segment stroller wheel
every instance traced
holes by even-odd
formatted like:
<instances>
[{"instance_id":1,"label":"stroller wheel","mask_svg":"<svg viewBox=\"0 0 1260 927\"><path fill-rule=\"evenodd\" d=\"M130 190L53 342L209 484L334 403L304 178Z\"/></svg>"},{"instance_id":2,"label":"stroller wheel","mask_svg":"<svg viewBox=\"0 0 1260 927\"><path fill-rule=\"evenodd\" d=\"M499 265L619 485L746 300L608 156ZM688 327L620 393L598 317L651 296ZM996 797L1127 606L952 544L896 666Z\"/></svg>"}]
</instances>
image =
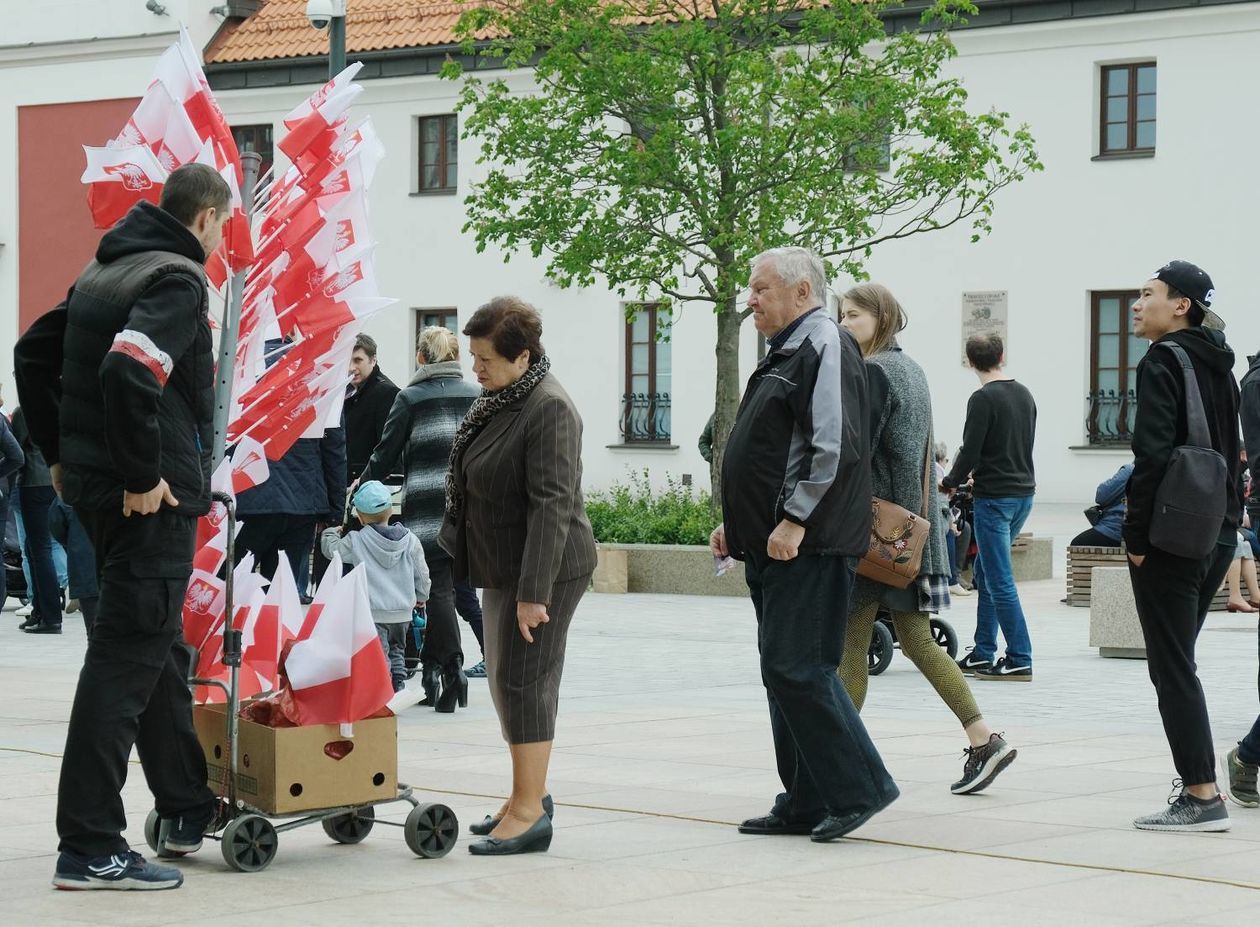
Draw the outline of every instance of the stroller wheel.
<instances>
[{"instance_id":1,"label":"stroller wheel","mask_svg":"<svg viewBox=\"0 0 1260 927\"><path fill-rule=\"evenodd\" d=\"M257 872L267 867L275 857L278 847L277 833L270 821L260 815L246 814L231 821L224 830L221 841L222 854L228 865L240 872Z\"/></svg>"},{"instance_id":2,"label":"stroller wheel","mask_svg":"<svg viewBox=\"0 0 1260 927\"><path fill-rule=\"evenodd\" d=\"M404 827L404 834L407 845L418 857L435 859L447 855L457 842L459 830L457 817L448 806L437 803L418 804L408 815Z\"/></svg>"},{"instance_id":3,"label":"stroller wheel","mask_svg":"<svg viewBox=\"0 0 1260 927\"><path fill-rule=\"evenodd\" d=\"M323 828L328 837L341 844L357 844L367 837L374 825L374 809L370 806L355 811L329 818L325 818L322 822Z\"/></svg>"},{"instance_id":4,"label":"stroller wheel","mask_svg":"<svg viewBox=\"0 0 1260 927\"><path fill-rule=\"evenodd\" d=\"M951 659L956 658L958 651L958 640L956 632L948 622L938 618L931 618L930 623L930 629L933 638L938 645L945 649Z\"/></svg>"},{"instance_id":5,"label":"stroller wheel","mask_svg":"<svg viewBox=\"0 0 1260 927\"><path fill-rule=\"evenodd\" d=\"M873 628L871 643L868 652L868 675L876 676L882 673L889 665L893 656L894 643L892 633L886 624L876 621Z\"/></svg>"}]
</instances>

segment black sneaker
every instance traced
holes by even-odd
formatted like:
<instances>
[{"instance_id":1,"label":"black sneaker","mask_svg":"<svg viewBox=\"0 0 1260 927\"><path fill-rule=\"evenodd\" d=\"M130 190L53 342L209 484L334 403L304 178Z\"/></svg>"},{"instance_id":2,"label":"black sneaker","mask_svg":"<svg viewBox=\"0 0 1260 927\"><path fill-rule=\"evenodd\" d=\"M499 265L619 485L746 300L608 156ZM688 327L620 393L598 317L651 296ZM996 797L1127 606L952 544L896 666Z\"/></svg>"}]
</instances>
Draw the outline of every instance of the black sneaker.
<instances>
[{"instance_id":1,"label":"black sneaker","mask_svg":"<svg viewBox=\"0 0 1260 927\"><path fill-rule=\"evenodd\" d=\"M1205 800L1196 798L1183 789L1182 780L1173 781L1173 791L1168 800L1168 806L1165 810L1135 819L1132 825L1140 830L1175 832L1224 832L1230 830L1230 818L1223 799L1218 795L1215 799Z\"/></svg>"},{"instance_id":2,"label":"black sneaker","mask_svg":"<svg viewBox=\"0 0 1260 927\"><path fill-rule=\"evenodd\" d=\"M179 870L147 862L139 853L129 850L119 854L91 858L69 851L62 851L58 858L52 883L56 888L66 890L160 890L177 888L183 883L183 875Z\"/></svg>"},{"instance_id":3,"label":"black sneaker","mask_svg":"<svg viewBox=\"0 0 1260 927\"><path fill-rule=\"evenodd\" d=\"M163 819L160 824L161 846L160 857L177 857L196 852L202 847L204 834L216 832L222 825L219 814L220 803L216 801L207 808L184 813L172 818Z\"/></svg>"},{"instance_id":4,"label":"black sneaker","mask_svg":"<svg viewBox=\"0 0 1260 927\"><path fill-rule=\"evenodd\" d=\"M1016 759L1017 751L1009 746L1000 733L993 733L987 744L979 747L970 747L965 750L966 760L962 778L951 786L951 792L956 795L977 793L985 788L1008 766Z\"/></svg>"},{"instance_id":5,"label":"black sneaker","mask_svg":"<svg viewBox=\"0 0 1260 927\"><path fill-rule=\"evenodd\" d=\"M1235 747L1221 758L1221 765L1229 783L1229 799L1243 807L1260 807L1260 796L1257 789L1257 782L1260 766L1243 762L1239 757L1239 748Z\"/></svg>"},{"instance_id":6,"label":"black sneaker","mask_svg":"<svg viewBox=\"0 0 1260 927\"><path fill-rule=\"evenodd\" d=\"M1008 657L1002 657L994 664L987 667L983 666L977 667L972 674L978 680L996 680L1030 682L1032 678L1032 668L1030 664L1012 662Z\"/></svg>"},{"instance_id":7,"label":"black sneaker","mask_svg":"<svg viewBox=\"0 0 1260 927\"><path fill-rule=\"evenodd\" d=\"M58 623L40 623L27 627L21 628L25 633L36 634L62 634L62 626L59 621Z\"/></svg>"},{"instance_id":8,"label":"black sneaker","mask_svg":"<svg viewBox=\"0 0 1260 927\"><path fill-rule=\"evenodd\" d=\"M957 661L957 665L964 675L975 675L975 670L980 667L989 667L993 664L991 660L987 660L979 656L974 653L974 648L969 647L965 656L961 659Z\"/></svg>"}]
</instances>

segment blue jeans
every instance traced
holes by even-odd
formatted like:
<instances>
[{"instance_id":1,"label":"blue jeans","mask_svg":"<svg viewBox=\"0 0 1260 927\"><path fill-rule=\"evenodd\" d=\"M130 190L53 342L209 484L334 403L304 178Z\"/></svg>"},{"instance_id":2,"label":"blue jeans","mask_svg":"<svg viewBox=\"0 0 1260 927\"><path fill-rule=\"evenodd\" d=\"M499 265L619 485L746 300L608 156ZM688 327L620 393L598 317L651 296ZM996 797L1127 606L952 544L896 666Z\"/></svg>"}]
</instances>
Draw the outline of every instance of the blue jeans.
<instances>
[{"instance_id":1,"label":"blue jeans","mask_svg":"<svg viewBox=\"0 0 1260 927\"><path fill-rule=\"evenodd\" d=\"M18 542L22 557L22 569L26 584L28 598L33 599L33 591L34 587L31 576L31 557L27 551L26 525L22 513L20 497L21 486L14 484L10 502L14 508ZM68 568L67 553L60 543L53 539L51 549L51 554L55 572L60 588L66 588L68 581Z\"/></svg>"},{"instance_id":2,"label":"blue jeans","mask_svg":"<svg viewBox=\"0 0 1260 927\"><path fill-rule=\"evenodd\" d=\"M1020 666L1032 664L1032 649L1025 618L1014 579L1011 560L1011 543L1018 535L1031 512L1033 496L1001 498L976 498L974 506L974 531L978 551L974 567L974 584L979 595L974 652L977 657L991 661L996 653L997 633L999 626L1006 643L1006 656L1010 662Z\"/></svg>"}]
</instances>

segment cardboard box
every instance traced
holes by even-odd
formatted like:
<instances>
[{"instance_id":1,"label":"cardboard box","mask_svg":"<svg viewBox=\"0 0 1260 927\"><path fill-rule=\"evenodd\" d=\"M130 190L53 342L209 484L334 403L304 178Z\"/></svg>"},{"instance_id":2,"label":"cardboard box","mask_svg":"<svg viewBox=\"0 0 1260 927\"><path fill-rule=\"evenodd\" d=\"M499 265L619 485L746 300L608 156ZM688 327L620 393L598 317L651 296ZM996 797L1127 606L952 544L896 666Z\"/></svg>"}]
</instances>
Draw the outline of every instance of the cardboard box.
<instances>
[{"instance_id":1,"label":"cardboard box","mask_svg":"<svg viewBox=\"0 0 1260 927\"><path fill-rule=\"evenodd\" d=\"M237 798L266 813L280 814L391 799L397 796L397 739L395 716L355 722L351 739L342 736L338 725L316 725L287 728L272 728L244 720L239 721ZM208 764L208 785L219 795L226 795L227 770L230 764L226 728L226 707L222 705L194 705L194 725ZM341 759L334 758L337 749L326 750L331 744L353 745Z\"/></svg>"}]
</instances>

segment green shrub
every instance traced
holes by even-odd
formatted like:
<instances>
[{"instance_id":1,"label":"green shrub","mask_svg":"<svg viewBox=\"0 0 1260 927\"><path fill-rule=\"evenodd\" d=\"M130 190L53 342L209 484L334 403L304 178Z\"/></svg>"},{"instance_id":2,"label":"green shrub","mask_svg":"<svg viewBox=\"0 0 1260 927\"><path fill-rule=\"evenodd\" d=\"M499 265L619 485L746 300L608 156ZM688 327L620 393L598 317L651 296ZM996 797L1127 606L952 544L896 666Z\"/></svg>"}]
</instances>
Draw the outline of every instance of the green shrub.
<instances>
[{"instance_id":1,"label":"green shrub","mask_svg":"<svg viewBox=\"0 0 1260 927\"><path fill-rule=\"evenodd\" d=\"M719 521L712 514L709 493L697 493L691 486L683 486L668 476L665 490L654 491L648 481L648 471L640 473L631 472L628 484L615 483L608 491L591 493L586 500L586 509L597 542L618 543L707 545L710 534Z\"/></svg>"}]
</instances>

